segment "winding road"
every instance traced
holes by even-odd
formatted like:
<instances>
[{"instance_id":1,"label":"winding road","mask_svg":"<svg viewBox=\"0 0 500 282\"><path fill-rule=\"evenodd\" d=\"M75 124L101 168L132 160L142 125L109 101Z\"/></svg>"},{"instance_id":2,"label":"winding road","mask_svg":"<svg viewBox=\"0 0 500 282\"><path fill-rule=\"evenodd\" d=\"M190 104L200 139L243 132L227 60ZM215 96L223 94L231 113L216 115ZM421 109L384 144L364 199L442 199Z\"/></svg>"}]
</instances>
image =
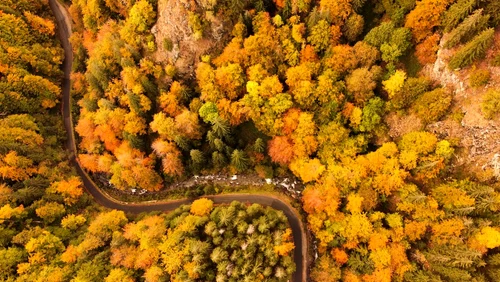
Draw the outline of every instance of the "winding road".
<instances>
[{"instance_id":1,"label":"winding road","mask_svg":"<svg viewBox=\"0 0 500 282\"><path fill-rule=\"evenodd\" d=\"M77 152L74 133L71 110L71 99L70 94L73 54L69 39L72 33L71 28L71 20L65 7L56 0L48 0L57 22L58 32L65 56L62 67L64 72L64 78L62 84L62 111L65 128L67 132L67 142L66 146L70 154L70 161L77 171L81 178L87 192L100 204L108 208L122 210L126 212L135 213L154 211L170 211L175 209L182 205L191 203L194 199L188 199L162 202L134 203L121 202L113 198L102 192L81 167L76 157ZM256 203L274 208L283 211L287 217L293 233L295 247L293 255L297 270L292 277L293 282L304 282L308 280L308 243L304 225L302 222L298 213L293 207L277 198L267 195L245 194L228 194L226 195L203 196L210 199L216 204L225 204L237 201L251 203Z\"/></svg>"}]
</instances>

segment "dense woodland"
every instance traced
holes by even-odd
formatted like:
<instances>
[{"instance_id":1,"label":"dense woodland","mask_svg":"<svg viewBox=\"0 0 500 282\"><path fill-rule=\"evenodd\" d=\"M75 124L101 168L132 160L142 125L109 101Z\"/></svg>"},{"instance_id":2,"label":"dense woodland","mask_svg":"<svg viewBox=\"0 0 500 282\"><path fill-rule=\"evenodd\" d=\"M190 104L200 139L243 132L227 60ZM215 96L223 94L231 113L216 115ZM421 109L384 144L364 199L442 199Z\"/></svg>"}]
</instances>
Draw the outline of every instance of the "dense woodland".
<instances>
[{"instance_id":1,"label":"dense woodland","mask_svg":"<svg viewBox=\"0 0 500 282\"><path fill-rule=\"evenodd\" d=\"M423 127L444 117L452 102L452 93L418 74L419 65L434 62L442 33L448 32L443 48L455 48L456 52L449 61L449 69L464 67L483 57L493 41L494 29L498 21L499 4L494 1L365 1L361 0L301 1L198 1L179 1L189 12L189 25L195 38L203 38L215 17L226 17L234 23L231 39L220 53L202 56L192 76L178 74L174 63L158 64L151 58L157 48L151 28L155 21L157 1L82 1L72 3L70 10L76 23L72 40L76 57L74 80L74 95L79 98L77 131L80 137L80 161L90 172L107 175L115 188L125 190L137 188L156 191L168 184L194 174L224 171L231 173L254 171L266 178L289 170L306 183L319 180L336 166L347 167L359 157L373 153L385 143L398 141L389 139L383 117L389 112L416 115ZM426 170L443 167L454 150L449 141L432 139L436 147L422 154L409 146L411 153L400 146L394 154L404 153L409 163L402 170L414 170L420 157L439 163ZM492 101L485 106L485 112L495 112L497 93L493 93ZM162 43L171 50L176 43L167 38ZM378 190L387 194L398 189L392 186ZM419 173L431 179L438 173L428 173L424 170ZM404 180L404 172L396 178Z\"/></svg>"},{"instance_id":2,"label":"dense woodland","mask_svg":"<svg viewBox=\"0 0 500 282\"><path fill-rule=\"evenodd\" d=\"M65 137L59 103L62 74L60 67L64 54L56 40L54 20L47 1L14 0L0 3L0 214L0 281L105 281L110 282L145 281L287 281L296 268L290 253L294 248L287 219L282 212L255 204L249 206L234 202L230 205L214 207L211 201L202 199L169 213L145 214L129 218L123 211L102 209L85 194L80 180L73 171L63 148Z\"/></svg>"},{"instance_id":3,"label":"dense woodland","mask_svg":"<svg viewBox=\"0 0 500 282\"><path fill-rule=\"evenodd\" d=\"M209 41L217 18L223 18L232 32L219 40L219 49L200 57L191 74L176 69L175 61L158 63L153 57L158 48L152 29L162 0L74 0L67 4L75 26L71 40L75 57L72 77L73 113L79 141L79 161L92 175L107 178L114 189L158 191L193 175L219 173L254 173L263 178L293 174L306 184L301 200L318 254L311 272L312 281L500 281L500 194L495 183L480 183L467 175L453 175L451 168L458 141L443 139L426 130L426 126L449 116L455 93L424 76L420 67L436 62L438 49L452 53L446 63L449 70L473 68L492 50L498 50L493 38L500 21L500 2L493 0L211 0L174 0L185 9L192 38ZM127 217L123 212L100 209L86 194L70 166L62 145L65 139L59 108L62 52L56 39L54 22L45 0L4 0L0 6L0 250L2 281L287 281L295 267L290 255L294 245L283 213L256 205L246 206L234 202L231 206L213 207L209 200L201 200L170 213ZM385 116L416 116L420 128L392 139ZM497 120L500 112L500 90L490 87L481 105L484 117ZM478 69L473 71L468 82L471 87L484 88L490 79L489 71ZM167 39L160 43L170 52L183 44ZM500 52L487 64L500 67Z\"/></svg>"}]
</instances>

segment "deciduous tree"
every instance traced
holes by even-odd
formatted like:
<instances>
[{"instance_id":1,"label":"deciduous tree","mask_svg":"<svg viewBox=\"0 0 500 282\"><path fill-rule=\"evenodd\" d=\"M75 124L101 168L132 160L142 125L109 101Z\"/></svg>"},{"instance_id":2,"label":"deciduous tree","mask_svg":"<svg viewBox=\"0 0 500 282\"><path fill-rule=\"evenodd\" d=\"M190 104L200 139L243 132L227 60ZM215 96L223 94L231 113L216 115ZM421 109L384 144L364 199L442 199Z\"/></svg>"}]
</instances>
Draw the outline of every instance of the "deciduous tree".
<instances>
[{"instance_id":1,"label":"deciduous tree","mask_svg":"<svg viewBox=\"0 0 500 282\"><path fill-rule=\"evenodd\" d=\"M211 200L204 198L194 201L191 205L191 207L190 212L195 215L199 216L203 216L207 215L211 212L213 207L213 203Z\"/></svg>"},{"instance_id":2,"label":"deciduous tree","mask_svg":"<svg viewBox=\"0 0 500 282\"><path fill-rule=\"evenodd\" d=\"M275 136L268 142L268 153L273 161L281 164L285 165L290 163L294 156L294 145L292 141L289 137L285 136Z\"/></svg>"}]
</instances>

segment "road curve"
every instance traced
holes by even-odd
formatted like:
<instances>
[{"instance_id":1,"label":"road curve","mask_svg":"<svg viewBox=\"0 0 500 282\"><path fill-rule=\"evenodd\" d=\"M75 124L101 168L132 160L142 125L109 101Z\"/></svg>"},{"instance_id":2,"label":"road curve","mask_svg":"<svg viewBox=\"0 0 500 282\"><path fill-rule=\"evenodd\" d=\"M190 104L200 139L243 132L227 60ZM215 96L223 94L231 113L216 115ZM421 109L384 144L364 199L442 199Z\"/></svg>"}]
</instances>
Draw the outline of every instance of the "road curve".
<instances>
[{"instance_id":1,"label":"road curve","mask_svg":"<svg viewBox=\"0 0 500 282\"><path fill-rule=\"evenodd\" d=\"M112 198L99 189L86 172L81 167L76 157L77 152L74 133L71 110L71 101L70 92L73 55L71 46L69 39L72 33L71 28L71 21L67 11L62 4L55 0L49 0L50 7L57 21L58 33L65 56L62 67L64 73L64 77L62 83L62 111L65 127L67 134L67 142L66 146L70 153L70 162L76 168L77 172L81 178L87 192L100 204L108 208L126 211L132 213L136 213L154 211L170 211L175 209L182 205L191 203L194 199L187 199L161 202L139 203L131 203L121 202ZM287 218L292 229L295 247L294 252L294 259L297 269L291 278L295 282L304 282L308 280L308 243L304 226L297 211L293 207L277 198L267 195L245 194L229 194L225 195L203 196L210 199L216 204L225 204L233 201L237 201L249 203L256 203L274 208L283 211Z\"/></svg>"}]
</instances>

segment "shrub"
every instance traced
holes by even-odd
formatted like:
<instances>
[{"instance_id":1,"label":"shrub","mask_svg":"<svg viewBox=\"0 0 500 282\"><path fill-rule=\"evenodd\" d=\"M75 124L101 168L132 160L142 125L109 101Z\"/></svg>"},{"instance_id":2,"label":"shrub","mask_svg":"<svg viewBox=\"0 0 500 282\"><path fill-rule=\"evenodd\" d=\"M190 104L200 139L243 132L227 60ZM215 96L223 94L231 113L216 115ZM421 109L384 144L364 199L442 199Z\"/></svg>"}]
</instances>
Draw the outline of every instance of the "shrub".
<instances>
[{"instance_id":1,"label":"shrub","mask_svg":"<svg viewBox=\"0 0 500 282\"><path fill-rule=\"evenodd\" d=\"M482 104L482 110L485 117L489 119L493 119L493 118L497 117L500 112L500 91L491 89L485 94Z\"/></svg>"},{"instance_id":2,"label":"shrub","mask_svg":"<svg viewBox=\"0 0 500 282\"><path fill-rule=\"evenodd\" d=\"M477 70L472 73L471 74L469 78L469 83L471 87L478 87L483 86L487 84L491 77L491 75L490 71L485 69L480 69L482 70Z\"/></svg>"},{"instance_id":3,"label":"shrub","mask_svg":"<svg viewBox=\"0 0 500 282\"><path fill-rule=\"evenodd\" d=\"M155 43L154 40L150 40L152 41L147 41L147 44L146 44L148 51L152 52L156 51L157 48Z\"/></svg>"},{"instance_id":4,"label":"shrub","mask_svg":"<svg viewBox=\"0 0 500 282\"><path fill-rule=\"evenodd\" d=\"M203 37L204 27L203 23L198 14L192 13L194 12L189 12L189 17L188 22L190 27L193 34L193 38L196 40L198 40L202 38Z\"/></svg>"},{"instance_id":5,"label":"shrub","mask_svg":"<svg viewBox=\"0 0 500 282\"><path fill-rule=\"evenodd\" d=\"M427 92L423 94L415 101L412 111L421 119L423 123L427 124L439 120L446 112L451 104L452 98L451 93L447 91L443 88L439 88L432 91Z\"/></svg>"},{"instance_id":6,"label":"shrub","mask_svg":"<svg viewBox=\"0 0 500 282\"><path fill-rule=\"evenodd\" d=\"M171 64L169 64L165 67L165 71L167 75L168 76L173 78L177 73L177 70L175 66Z\"/></svg>"},{"instance_id":7,"label":"shrub","mask_svg":"<svg viewBox=\"0 0 500 282\"><path fill-rule=\"evenodd\" d=\"M494 34L494 30L495 29L491 28L484 31L463 47L450 59L449 64L449 68L452 69L461 68L469 65L476 60L484 57L487 50L493 42Z\"/></svg>"},{"instance_id":8,"label":"shrub","mask_svg":"<svg viewBox=\"0 0 500 282\"><path fill-rule=\"evenodd\" d=\"M273 171L272 167L268 166L261 165L257 165L256 167L255 165L255 171L261 179L262 178L273 178Z\"/></svg>"},{"instance_id":9,"label":"shrub","mask_svg":"<svg viewBox=\"0 0 500 282\"><path fill-rule=\"evenodd\" d=\"M169 38L164 38L163 42L163 46L165 50L169 51L169 52L173 50L173 43L171 39Z\"/></svg>"}]
</instances>

